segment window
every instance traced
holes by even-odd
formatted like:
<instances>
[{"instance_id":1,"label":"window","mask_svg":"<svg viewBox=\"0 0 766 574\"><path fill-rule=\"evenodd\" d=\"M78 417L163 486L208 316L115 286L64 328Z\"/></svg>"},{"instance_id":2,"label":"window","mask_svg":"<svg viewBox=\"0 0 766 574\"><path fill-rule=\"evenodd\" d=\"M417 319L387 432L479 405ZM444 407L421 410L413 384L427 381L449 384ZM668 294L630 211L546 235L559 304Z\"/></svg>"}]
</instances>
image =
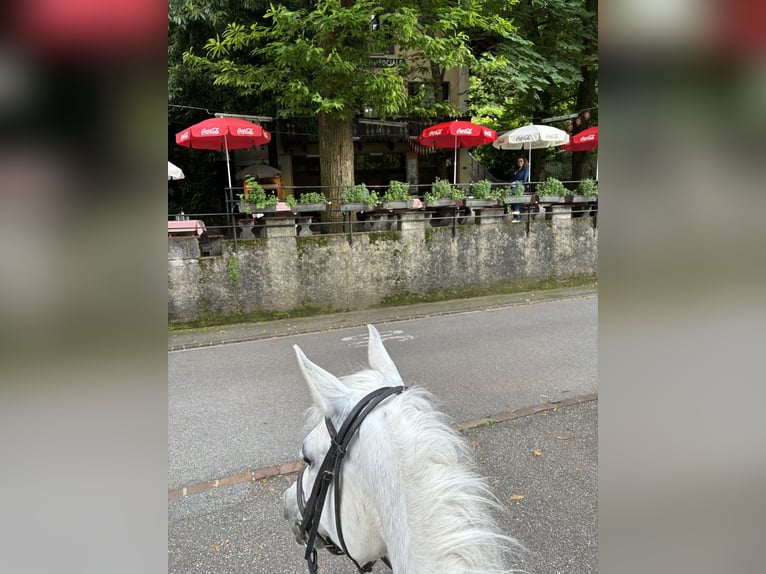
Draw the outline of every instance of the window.
<instances>
[{"instance_id":1,"label":"window","mask_svg":"<svg viewBox=\"0 0 766 574\"><path fill-rule=\"evenodd\" d=\"M385 32L385 27L383 26L379 15L374 14L370 16L370 29L372 33L376 35L375 40L376 40L375 44L379 46L381 42L387 42L386 48L382 51L372 48L372 53L383 54L394 54L394 45L391 41L390 35ZM382 33L382 37L378 36Z\"/></svg>"}]
</instances>

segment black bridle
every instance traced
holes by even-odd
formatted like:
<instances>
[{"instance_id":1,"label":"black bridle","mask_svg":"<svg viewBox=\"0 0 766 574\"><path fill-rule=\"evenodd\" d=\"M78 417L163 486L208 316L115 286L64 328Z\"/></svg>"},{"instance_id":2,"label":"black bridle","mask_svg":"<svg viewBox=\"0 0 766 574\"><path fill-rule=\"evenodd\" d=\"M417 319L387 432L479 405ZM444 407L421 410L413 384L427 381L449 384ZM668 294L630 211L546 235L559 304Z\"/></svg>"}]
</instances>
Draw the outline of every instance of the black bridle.
<instances>
[{"instance_id":1,"label":"black bridle","mask_svg":"<svg viewBox=\"0 0 766 574\"><path fill-rule=\"evenodd\" d=\"M371 572L374 561L361 566L349 553L342 533L341 520L341 464L351 441L365 418L374 408L389 396L403 392L407 387L382 387L368 394L357 403L337 432L329 418L324 418L331 438L331 445L319 469L308 502L304 498L302 481L306 466L299 473L297 481L297 492L298 506L303 518L300 528L303 538L306 542L305 558L308 564L310 574L318 574L316 543L317 537L331 553L338 555L346 554L354 563L360 572ZM323 507L331 484L334 484L335 500L334 514L339 546L318 533ZM381 559L390 567L387 557Z\"/></svg>"}]
</instances>

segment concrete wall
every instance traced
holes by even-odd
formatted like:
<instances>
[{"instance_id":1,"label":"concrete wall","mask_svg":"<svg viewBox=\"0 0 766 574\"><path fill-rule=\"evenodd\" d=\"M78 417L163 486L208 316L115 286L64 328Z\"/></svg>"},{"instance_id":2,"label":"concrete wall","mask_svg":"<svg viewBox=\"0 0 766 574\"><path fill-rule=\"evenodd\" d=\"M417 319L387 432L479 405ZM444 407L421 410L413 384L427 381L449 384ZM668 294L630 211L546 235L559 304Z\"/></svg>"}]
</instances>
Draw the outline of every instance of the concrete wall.
<instances>
[{"instance_id":1,"label":"concrete wall","mask_svg":"<svg viewBox=\"0 0 766 574\"><path fill-rule=\"evenodd\" d=\"M454 238L451 226L432 228L416 217L412 224L400 223L395 231L354 233L352 244L347 236L318 235L302 237L291 236L238 241L239 249L235 254L231 242L225 242L222 256L198 257L194 238L169 240L168 312L171 323L295 310L308 307L334 311L367 308L408 295L423 295L436 291L514 284L524 285L550 279L596 276L598 231L592 217L566 217L532 221L514 224L499 218L490 224L457 225Z\"/></svg>"}]
</instances>

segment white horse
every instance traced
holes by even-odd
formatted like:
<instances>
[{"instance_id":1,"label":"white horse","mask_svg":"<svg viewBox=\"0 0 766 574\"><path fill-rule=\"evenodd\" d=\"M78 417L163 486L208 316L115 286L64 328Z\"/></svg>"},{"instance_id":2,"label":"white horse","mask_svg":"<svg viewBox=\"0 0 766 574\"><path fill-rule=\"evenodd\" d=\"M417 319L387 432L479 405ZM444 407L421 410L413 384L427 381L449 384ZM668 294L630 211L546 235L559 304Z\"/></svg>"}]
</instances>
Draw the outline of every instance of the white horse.
<instances>
[{"instance_id":1,"label":"white horse","mask_svg":"<svg viewBox=\"0 0 766 574\"><path fill-rule=\"evenodd\" d=\"M431 394L420 388L404 389L402 378L383 345L378 331L369 324L368 360L371 368L340 379L310 361L297 346L293 346L315 405L308 410L311 430L303 442L302 455L306 464L297 482L285 491L285 514L299 542L308 546L309 571L317 571L315 544L348 554L361 570L362 565L383 558L396 574L453 574L509 572L505 566L510 551L521 547L514 539L501 534L491 514L499 508L484 479L476 473L471 450L465 439L449 427L447 417L433 408ZM326 495L326 504L317 508L317 499ZM341 446L333 446L330 433L334 433ZM326 478L326 494L322 495L322 477Z\"/></svg>"}]
</instances>

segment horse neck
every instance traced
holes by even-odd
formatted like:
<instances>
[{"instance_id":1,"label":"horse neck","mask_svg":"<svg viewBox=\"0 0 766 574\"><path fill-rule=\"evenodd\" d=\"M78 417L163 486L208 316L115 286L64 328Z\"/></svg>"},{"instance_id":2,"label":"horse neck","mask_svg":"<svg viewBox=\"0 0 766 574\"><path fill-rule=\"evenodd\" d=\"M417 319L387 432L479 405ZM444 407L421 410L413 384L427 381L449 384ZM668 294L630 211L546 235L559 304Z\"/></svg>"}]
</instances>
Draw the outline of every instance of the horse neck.
<instances>
[{"instance_id":1,"label":"horse neck","mask_svg":"<svg viewBox=\"0 0 766 574\"><path fill-rule=\"evenodd\" d=\"M380 537L384 541L394 574L464 574L470 572L504 572L499 544L504 538L496 532L490 517L490 503L485 501L486 492L483 483L460 460L465 453L461 443L443 422L423 411L405 412L389 408L375 417L364 433L368 439L359 451L364 465L373 472L367 472L368 499L375 507L380 526ZM416 428L415 420L425 418L430 428Z\"/></svg>"}]
</instances>

